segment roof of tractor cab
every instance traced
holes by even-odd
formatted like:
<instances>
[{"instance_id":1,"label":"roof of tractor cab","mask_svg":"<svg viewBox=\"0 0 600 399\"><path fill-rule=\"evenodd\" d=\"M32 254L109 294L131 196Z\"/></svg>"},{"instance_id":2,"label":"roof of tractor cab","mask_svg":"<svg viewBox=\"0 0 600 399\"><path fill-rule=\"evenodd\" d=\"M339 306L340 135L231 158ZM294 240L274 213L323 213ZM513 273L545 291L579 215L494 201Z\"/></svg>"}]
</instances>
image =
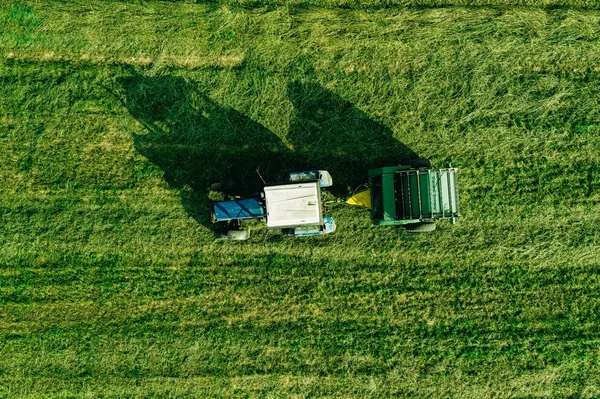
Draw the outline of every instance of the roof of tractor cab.
<instances>
[{"instance_id":1,"label":"roof of tractor cab","mask_svg":"<svg viewBox=\"0 0 600 399\"><path fill-rule=\"evenodd\" d=\"M308 225L318 225L323 223L319 181L314 182L268 186L264 188L268 228L284 228Z\"/></svg>"}]
</instances>

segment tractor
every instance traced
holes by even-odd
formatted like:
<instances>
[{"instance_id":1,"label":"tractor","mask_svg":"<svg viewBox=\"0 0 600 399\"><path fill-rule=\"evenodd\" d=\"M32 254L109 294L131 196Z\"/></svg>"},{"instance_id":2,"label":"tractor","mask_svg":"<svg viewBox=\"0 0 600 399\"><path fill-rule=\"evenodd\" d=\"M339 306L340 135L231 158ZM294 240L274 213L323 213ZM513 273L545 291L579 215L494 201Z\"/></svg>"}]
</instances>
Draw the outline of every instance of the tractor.
<instances>
[{"instance_id":1,"label":"tractor","mask_svg":"<svg viewBox=\"0 0 600 399\"><path fill-rule=\"evenodd\" d=\"M309 171L294 172L287 175L284 181L264 186L259 196L248 198L213 202L213 219L215 223L227 224L227 234L223 237L232 240L245 240L249 238L250 231L241 229L241 221L252 219L264 220L268 230L279 229L284 233L293 235L297 237L328 234L335 231L336 226L332 218L324 216L324 208L321 193L321 188L331 187L332 183L331 175L326 170L313 170Z\"/></svg>"},{"instance_id":2,"label":"tractor","mask_svg":"<svg viewBox=\"0 0 600 399\"><path fill-rule=\"evenodd\" d=\"M460 215L457 186L457 168L447 168L435 169L427 162L368 169L368 183L364 189L357 191L347 200L338 202L370 209L371 219L375 225L383 226L396 225L404 227L408 232L424 232L436 230L435 220L446 219L453 224ZM324 204L320 189L332 186L332 176L325 169L289 173L282 182L265 185L258 196L243 199L239 198L213 202L213 222L227 225L227 232L223 237L232 240L245 240L249 238L250 232L241 228L242 221L251 219L262 220L266 222L267 231L279 229L284 233L299 237L329 234L336 230L336 225L331 217L324 215Z\"/></svg>"}]
</instances>

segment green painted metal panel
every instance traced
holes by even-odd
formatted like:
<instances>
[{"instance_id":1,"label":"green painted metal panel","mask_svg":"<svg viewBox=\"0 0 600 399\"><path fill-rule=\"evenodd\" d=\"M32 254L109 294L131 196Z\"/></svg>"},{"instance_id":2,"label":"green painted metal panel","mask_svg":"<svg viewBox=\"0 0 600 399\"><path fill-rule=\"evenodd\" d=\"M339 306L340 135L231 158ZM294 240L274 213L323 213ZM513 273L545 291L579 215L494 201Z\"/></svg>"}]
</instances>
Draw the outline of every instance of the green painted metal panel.
<instances>
[{"instance_id":1,"label":"green painted metal panel","mask_svg":"<svg viewBox=\"0 0 600 399\"><path fill-rule=\"evenodd\" d=\"M420 219L421 216L420 211L420 193L419 186L416 173L409 173L408 176L409 180L409 184L411 204L411 219Z\"/></svg>"},{"instance_id":2,"label":"green painted metal panel","mask_svg":"<svg viewBox=\"0 0 600 399\"><path fill-rule=\"evenodd\" d=\"M418 171L420 195L421 211L421 217L429 217L432 215L431 198L430 191L431 193L431 187L430 178L429 174L420 174Z\"/></svg>"},{"instance_id":3,"label":"green painted metal panel","mask_svg":"<svg viewBox=\"0 0 600 399\"><path fill-rule=\"evenodd\" d=\"M371 216L372 220L383 220L383 198L382 175L369 176L369 182L371 197Z\"/></svg>"},{"instance_id":4,"label":"green painted metal panel","mask_svg":"<svg viewBox=\"0 0 600 399\"><path fill-rule=\"evenodd\" d=\"M390 195L386 195L385 189L389 187L394 187L394 173L384 173L382 176L382 184L384 189L383 204L383 216L385 220L396 220L396 213L395 196Z\"/></svg>"}]
</instances>

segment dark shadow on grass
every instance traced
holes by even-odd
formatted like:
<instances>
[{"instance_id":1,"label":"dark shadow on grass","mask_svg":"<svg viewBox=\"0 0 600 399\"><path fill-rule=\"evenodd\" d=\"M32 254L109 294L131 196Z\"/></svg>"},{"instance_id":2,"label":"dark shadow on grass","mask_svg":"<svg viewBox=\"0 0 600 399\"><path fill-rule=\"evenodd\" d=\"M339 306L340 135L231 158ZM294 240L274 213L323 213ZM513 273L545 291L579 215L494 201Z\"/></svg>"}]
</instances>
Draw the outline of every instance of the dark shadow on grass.
<instances>
[{"instance_id":1,"label":"dark shadow on grass","mask_svg":"<svg viewBox=\"0 0 600 399\"><path fill-rule=\"evenodd\" d=\"M255 169L260 168L261 175L268 182L278 181L286 172L313 169L326 169L332 174L334 181L334 193L344 197L355 187L366 182L368 168L400 163L405 160L417 158L416 154L393 138L392 132L384 126L371 120L369 116L350 103L317 84L309 83L289 83L288 94L294 108L288 139L293 144L293 151L285 146L280 138L260 124L233 109L219 105L208 97L204 88L181 77L169 75L152 77L130 70L120 79L123 103L131 115L146 128L147 133L134 135L134 144L137 151L162 170L169 185L180 192L182 204L186 211L200 223L210 227L211 203L208 194L211 183L234 179L239 186L235 193L242 196L257 194L264 185Z\"/></svg>"},{"instance_id":2,"label":"dark shadow on grass","mask_svg":"<svg viewBox=\"0 0 600 399\"><path fill-rule=\"evenodd\" d=\"M418 159L418 155L406 146L395 139L391 130L385 126L372 120L369 116L351 103L318 84L310 83L293 82L288 85L288 96L294 107L293 118L287 138L294 146L295 156L303 160L308 165L328 170L334 178L335 190L340 195L367 181L367 173L369 168L399 164L411 160Z\"/></svg>"},{"instance_id":3,"label":"dark shadow on grass","mask_svg":"<svg viewBox=\"0 0 600 399\"><path fill-rule=\"evenodd\" d=\"M262 183L256 171L258 167L266 180L275 181L290 159L290 151L282 144L281 140L260 124L251 120L233 109L220 106L205 95L203 90L193 83L174 76L149 77L137 74L120 79L125 93L124 103L131 115L147 129L148 133L134 136L135 149L164 171L164 177L170 186L180 191L183 206L190 215L203 224L210 225L211 210L208 189L212 183L234 178L239 184L234 194L251 195L260 190Z\"/></svg>"}]
</instances>

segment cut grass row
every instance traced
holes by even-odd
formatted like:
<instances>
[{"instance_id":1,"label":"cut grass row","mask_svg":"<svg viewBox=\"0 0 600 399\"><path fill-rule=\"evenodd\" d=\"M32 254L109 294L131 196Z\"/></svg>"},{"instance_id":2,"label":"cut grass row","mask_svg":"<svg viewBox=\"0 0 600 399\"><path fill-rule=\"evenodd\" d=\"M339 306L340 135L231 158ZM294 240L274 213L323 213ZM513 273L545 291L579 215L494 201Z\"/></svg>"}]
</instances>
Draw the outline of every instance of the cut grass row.
<instances>
[{"instance_id":1,"label":"cut grass row","mask_svg":"<svg viewBox=\"0 0 600 399\"><path fill-rule=\"evenodd\" d=\"M289 6L296 7L310 7L356 9L386 9L400 7L425 8L434 8L459 6L474 7L490 6L511 7L556 8L583 9L596 9L600 7L596 1L592 0L274 0L213 0L211 3L236 7L238 6L247 8ZM174 0L183 3L193 4L202 2L198 0ZM133 3L133 0L113 0L119 3Z\"/></svg>"}]
</instances>

